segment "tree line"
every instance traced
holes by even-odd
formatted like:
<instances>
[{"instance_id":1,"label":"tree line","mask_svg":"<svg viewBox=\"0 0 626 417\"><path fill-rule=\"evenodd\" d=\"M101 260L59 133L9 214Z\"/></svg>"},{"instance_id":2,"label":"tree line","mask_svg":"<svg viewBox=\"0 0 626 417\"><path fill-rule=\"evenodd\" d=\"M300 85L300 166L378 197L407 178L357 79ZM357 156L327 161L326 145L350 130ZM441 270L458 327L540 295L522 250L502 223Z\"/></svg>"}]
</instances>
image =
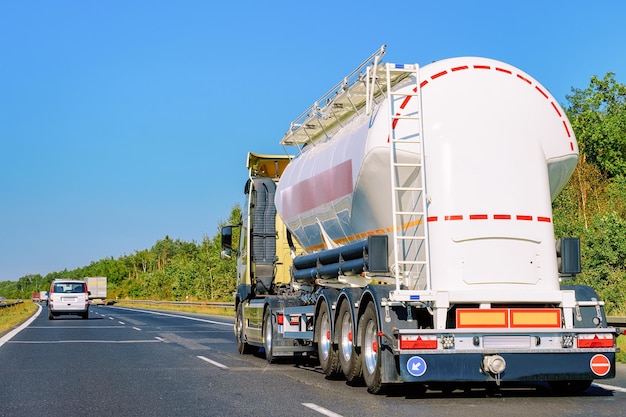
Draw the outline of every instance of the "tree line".
<instances>
[{"instance_id":1,"label":"tree line","mask_svg":"<svg viewBox=\"0 0 626 417\"><path fill-rule=\"evenodd\" d=\"M567 96L568 104L566 111L576 135L580 151L579 161L572 177L565 188L553 203L555 232L556 236L578 236L581 240L581 273L573 282L589 285L594 288L605 302L607 311L616 315L626 315L626 86L616 82L614 73L608 73L602 78L592 76L589 87L582 89L572 89L572 94Z\"/></svg>"},{"instance_id":2,"label":"tree line","mask_svg":"<svg viewBox=\"0 0 626 417\"><path fill-rule=\"evenodd\" d=\"M577 236L581 238L582 272L571 282L591 285L605 302L608 314L626 314L626 86L617 83L613 73L607 73L603 78L593 77L586 89L572 89L572 94L565 97L568 102L564 107L577 137L580 151L579 163L570 181L553 203L555 233L557 237ZM32 291L46 290L53 279L98 276L108 276L108 297L165 300L192 300L231 301L236 287L236 263L234 259L226 261L220 259L221 244L219 231L214 237L204 237L201 243L173 240L168 236L156 242L153 247L117 258L105 258L81 268L50 273L46 275L27 275L16 281L0 281L0 295L10 298L29 298ZM226 223L235 224L240 221L241 209L235 204Z\"/></svg>"},{"instance_id":3,"label":"tree line","mask_svg":"<svg viewBox=\"0 0 626 417\"><path fill-rule=\"evenodd\" d=\"M81 279L85 277L102 276L107 277L107 298L114 299L190 300L195 301L231 301L236 287L236 259L224 260L220 259L221 245L221 236L218 232L214 237L205 236L201 242L188 242L166 236L154 244L150 249L138 250L134 254L122 256L116 259L112 257L95 261L86 266L75 269L53 272L46 275L27 275L15 281L0 281L0 294L8 298L30 298L33 292L47 290L54 279ZM232 209L228 222L221 222L219 229L224 224L236 224L240 221L241 209L236 204Z\"/></svg>"}]
</instances>

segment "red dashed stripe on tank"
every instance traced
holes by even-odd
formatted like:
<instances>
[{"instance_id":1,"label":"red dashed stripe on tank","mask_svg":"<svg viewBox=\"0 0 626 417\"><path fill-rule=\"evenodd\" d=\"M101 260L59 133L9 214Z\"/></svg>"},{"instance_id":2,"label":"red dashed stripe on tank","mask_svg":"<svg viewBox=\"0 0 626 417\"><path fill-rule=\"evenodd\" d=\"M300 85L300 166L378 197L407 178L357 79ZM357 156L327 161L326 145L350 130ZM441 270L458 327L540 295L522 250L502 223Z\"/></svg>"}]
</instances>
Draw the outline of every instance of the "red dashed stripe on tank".
<instances>
[{"instance_id":1,"label":"red dashed stripe on tank","mask_svg":"<svg viewBox=\"0 0 626 417\"><path fill-rule=\"evenodd\" d=\"M533 82L522 74L516 73L508 69L499 67L492 67L489 65L474 65L472 66L464 65L451 68L450 71L444 70L430 76L430 82L428 79L424 80L420 83L420 88L425 87L428 83L451 73L472 69L479 70L494 70L497 72L513 76L530 86L533 86ZM571 134L564 116L555 101L538 85L534 85L534 89L543 97L549 101L558 118L562 120L563 127L568 138L571 138ZM406 98L400 106L403 110L408 104L412 96L407 96ZM569 142L571 152L574 151L574 145L573 140ZM394 129L399 119L393 119L392 127ZM417 92L416 88L412 91Z\"/></svg>"},{"instance_id":2,"label":"red dashed stripe on tank","mask_svg":"<svg viewBox=\"0 0 626 417\"><path fill-rule=\"evenodd\" d=\"M481 213L479 214L470 214L466 216L461 214L438 216L429 216L427 219L428 222L435 222L441 220L445 221L482 220L501 220L524 221L533 221L551 223L551 218L544 216L536 216L521 214L489 214Z\"/></svg>"}]
</instances>

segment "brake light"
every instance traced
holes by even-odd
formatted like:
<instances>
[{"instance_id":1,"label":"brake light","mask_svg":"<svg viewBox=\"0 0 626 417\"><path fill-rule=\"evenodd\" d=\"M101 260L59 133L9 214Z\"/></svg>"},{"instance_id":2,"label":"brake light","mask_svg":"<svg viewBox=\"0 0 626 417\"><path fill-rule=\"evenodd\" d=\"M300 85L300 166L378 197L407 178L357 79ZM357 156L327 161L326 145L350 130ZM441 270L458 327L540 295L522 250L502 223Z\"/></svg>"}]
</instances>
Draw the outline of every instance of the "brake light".
<instances>
[{"instance_id":1,"label":"brake light","mask_svg":"<svg viewBox=\"0 0 626 417\"><path fill-rule=\"evenodd\" d=\"M579 334L577 341L577 348L612 348L614 345L614 339L612 334Z\"/></svg>"},{"instance_id":2,"label":"brake light","mask_svg":"<svg viewBox=\"0 0 626 417\"><path fill-rule=\"evenodd\" d=\"M426 336L422 335L400 335L399 342L400 349L436 349L438 344L436 335L430 335Z\"/></svg>"},{"instance_id":3,"label":"brake light","mask_svg":"<svg viewBox=\"0 0 626 417\"><path fill-rule=\"evenodd\" d=\"M284 323L284 315L282 313L278 313L277 316L277 324L279 325L283 325Z\"/></svg>"}]
</instances>

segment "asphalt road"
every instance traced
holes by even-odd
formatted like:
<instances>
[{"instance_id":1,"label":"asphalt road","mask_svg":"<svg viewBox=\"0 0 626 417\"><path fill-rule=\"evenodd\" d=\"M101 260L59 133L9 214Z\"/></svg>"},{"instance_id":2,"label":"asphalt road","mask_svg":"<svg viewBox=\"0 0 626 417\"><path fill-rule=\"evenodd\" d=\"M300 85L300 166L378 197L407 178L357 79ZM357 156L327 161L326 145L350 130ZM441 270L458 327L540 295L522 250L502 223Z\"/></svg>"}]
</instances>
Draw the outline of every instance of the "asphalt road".
<instances>
[{"instance_id":1,"label":"asphalt road","mask_svg":"<svg viewBox=\"0 0 626 417\"><path fill-rule=\"evenodd\" d=\"M315 363L304 361L283 361L268 366L262 355L240 355L236 352L231 318L154 312L112 307L92 307L89 321L68 315L50 321L44 311L12 338L0 337L0 416L85 416L91 414L102 416L258 416L461 416L465 417L499 415L514 416L617 416L626 413L626 366L619 365L617 378L594 384L583 396L557 397L543 386L508 387L494 393L480 388L446 394L432 390L420 395L410 386L402 387L387 395L375 396L367 393L365 387L351 387L341 380L327 380Z\"/></svg>"}]
</instances>

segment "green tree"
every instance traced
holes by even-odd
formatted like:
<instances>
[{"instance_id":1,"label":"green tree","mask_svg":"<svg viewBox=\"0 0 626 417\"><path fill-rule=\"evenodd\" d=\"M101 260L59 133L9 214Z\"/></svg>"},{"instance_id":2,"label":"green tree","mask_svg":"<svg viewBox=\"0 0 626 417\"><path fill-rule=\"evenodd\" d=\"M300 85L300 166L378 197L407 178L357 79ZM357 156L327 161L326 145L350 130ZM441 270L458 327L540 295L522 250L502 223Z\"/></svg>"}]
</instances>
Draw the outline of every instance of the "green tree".
<instances>
[{"instance_id":1,"label":"green tree","mask_svg":"<svg viewBox=\"0 0 626 417\"><path fill-rule=\"evenodd\" d=\"M625 176L626 169L626 86L617 83L613 73L608 72L602 79L592 76L589 87L583 90L572 88L573 95L568 95L569 106L567 112L577 137L581 153L588 162L596 166L605 177Z\"/></svg>"},{"instance_id":2,"label":"green tree","mask_svg":"<svg viewBox=\"0 0 626 417\"><path fill-rule=\"evenodd\" d=\"M609 314L626 314L626 136L626 87L616 82L612 73L608 73L603 79L593 76L587 89L571 89L575 93L567 98L571 104L566 109L579 144L580 156L578 165L568 184L553 203L555 232L557 236L577 236L581 237L582 273L576 277L575 282L588 285L594 288L605 302Z\"/></svg>"}]
</instances>

